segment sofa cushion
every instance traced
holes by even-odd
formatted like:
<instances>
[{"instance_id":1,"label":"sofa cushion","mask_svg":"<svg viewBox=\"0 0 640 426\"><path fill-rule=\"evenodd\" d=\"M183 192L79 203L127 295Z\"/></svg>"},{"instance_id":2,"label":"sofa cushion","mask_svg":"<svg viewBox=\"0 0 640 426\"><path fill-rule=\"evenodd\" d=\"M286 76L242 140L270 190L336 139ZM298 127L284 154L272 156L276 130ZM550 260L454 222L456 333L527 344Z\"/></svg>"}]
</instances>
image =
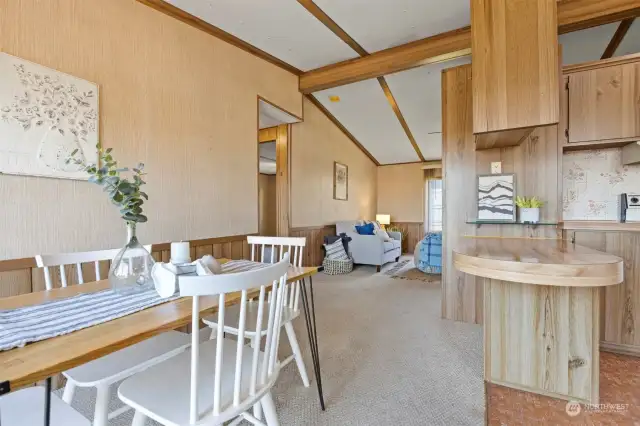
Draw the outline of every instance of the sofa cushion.
<instances>
[{"instance_id":1,"label":"sofa cushion","mask_svg":"<svg viewBox=\"0 0 640 426\"><path fill-rule=\"evenodd\" d=\"M363 235L374 235L374 225L370 223L360 226L356 225L355 227L358 234Z\"/></svg>"},{"instance_id":2,"label":"sofa cushion","mask_svg":"<svg viewBox=\"0 0 640 426\"><path fill-rule=\"evenodd\" d=\"M388 242L383 242L384 252L385 253L398 249L401 247L401 242L397 240L393 240Z\"/></svg>"},{"instance_id":3,"label":"sofa cushion","mask_svg":"<svg viewBox=\"0 0 640 426\"><path fill-rule=\"evenodd\" d=\"M330 244L326 244L324 245L326 253L326 258L334 260L348 260L349 258L344 248L343 244L342 239L340 239Z\"/></svg>"}]
</instances>

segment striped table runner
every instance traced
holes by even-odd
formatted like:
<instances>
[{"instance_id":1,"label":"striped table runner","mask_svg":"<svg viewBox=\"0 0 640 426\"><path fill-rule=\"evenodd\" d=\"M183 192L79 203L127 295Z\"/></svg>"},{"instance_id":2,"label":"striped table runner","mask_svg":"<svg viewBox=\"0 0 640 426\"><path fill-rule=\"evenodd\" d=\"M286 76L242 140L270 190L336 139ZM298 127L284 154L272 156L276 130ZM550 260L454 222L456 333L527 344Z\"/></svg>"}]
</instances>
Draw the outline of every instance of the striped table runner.
<instances>
[{"instance_id":1,"label":"striped table runner","mask_svg":"<svg viewBox=\"0 0 640 426\"><path fill-rule=\"evenodd\" d=\"M47 302L37 305L8 310L0 310L0 351L21 347L27 344L66 334L125 316L159 304L179 298L179 294L168 298L160 298L154 289L139 293L125 295L109 290L91 293L81 294L68 298ZM221 265L223 273L235 273L263 267L268 265L244 260L235 260Z\"/></svg>"}]
</instances>

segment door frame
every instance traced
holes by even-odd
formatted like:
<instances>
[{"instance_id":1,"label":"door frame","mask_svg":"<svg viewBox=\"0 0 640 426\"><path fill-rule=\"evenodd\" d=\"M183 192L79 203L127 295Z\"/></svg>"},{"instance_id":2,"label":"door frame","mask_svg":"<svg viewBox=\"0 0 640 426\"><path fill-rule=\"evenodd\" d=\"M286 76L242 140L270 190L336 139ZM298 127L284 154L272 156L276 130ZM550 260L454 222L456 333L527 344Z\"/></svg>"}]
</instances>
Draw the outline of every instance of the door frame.
<instances>
[{"instance_id":1,"label":"door frame","mask_svg":"<svg viewBox=\"0 0 640 426\"><path fill-rule=\"evenodd\" d=\"M290 112L278 105L259 95L258 94L256 104L257 117L256 126L256 147L257 151L256 172L257 194L256 198L257 202L257 233L259 233L260 225L259 187L260 137L260 101L264 102L278 109L299 121L297 123L281 124L275 127L277 128L275 141L276 147L276 236L283 237L288 237L291 225L291 146L292 124L302 123L304 118Z\"/></svg>"}]
</instances>

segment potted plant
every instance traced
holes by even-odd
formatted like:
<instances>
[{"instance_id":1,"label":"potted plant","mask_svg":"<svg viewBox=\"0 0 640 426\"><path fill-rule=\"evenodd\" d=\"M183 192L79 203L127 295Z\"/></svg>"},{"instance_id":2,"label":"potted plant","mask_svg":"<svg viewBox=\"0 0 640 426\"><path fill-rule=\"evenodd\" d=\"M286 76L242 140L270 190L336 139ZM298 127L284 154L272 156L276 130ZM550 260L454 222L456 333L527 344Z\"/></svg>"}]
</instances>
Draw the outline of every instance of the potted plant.
<instances>
[{"instance_id":1,"label":"potted plant","mask_svg":"<svg viewBox=\"0 0 640 426\"><path fill-rule=\"evenodd\" d=\"M119 167L117 162L112 155L112 148L103 149L98 143L99 164L86 163L83 156L77 156L78 150L74 150L66 161L80 166L88 175L88 181L101 186L113 204L119 208L122 219L126 222L127 230L127 237L126 244L112 261L109 273L109 279L112 289L119 292L135 292L150 289L153 284L151 273L154 261L149 252L139 242L136 235L136 225L147 221L147 217L143 214L142 205L148 198L147 194L140 189L146 183L143 179L144 173L144 164L140 163L134 168ZM123 173L132 173L130 178L125 177Z\"/></svg>"},{"instance_id":2,"label":"potted plant","mask_svg":"<svg viewBox=\"0 0 640 426\"><path fill-rule=\"evenodd\" d=\"M516 199L516 204L520 210L520 221L523 223L538 223L540 220L540 207L542 207L544 203L539 199L535 196L530 198L518 196Z\"/></svg>"}]
</instances>

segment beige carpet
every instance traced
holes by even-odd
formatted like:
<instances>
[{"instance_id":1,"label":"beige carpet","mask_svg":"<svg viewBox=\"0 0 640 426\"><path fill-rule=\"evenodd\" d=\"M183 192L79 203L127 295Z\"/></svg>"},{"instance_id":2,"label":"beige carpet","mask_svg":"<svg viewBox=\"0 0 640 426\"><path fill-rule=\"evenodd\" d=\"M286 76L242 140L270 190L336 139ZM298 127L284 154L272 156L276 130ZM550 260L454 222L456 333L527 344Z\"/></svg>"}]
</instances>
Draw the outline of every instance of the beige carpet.
<instances>
[{"instance_id":1,"label":"beige carpet","mask_svg":"<svg viewBox=\"0 0 640 426\"><path fill-rule=\"evenodd\" d=\"M480 326L440 320L440 284L407 279L399 280L375 272L375 268L359 266L348 276L328 276L320 273L314 281L321 365L327 409L324 413L319 408L314 379L310 388L304 388L293 362L284 369L274 390L280 423L285 425L482 425L484 417L484 404L482 370L482 338ZM91 419L93 396L92 392L79 390L73 405ZM307 359L308 375L313 378L313 373L303 317L295 323L299 340ZM112 426L130 425L132 415L130 411L111 421ZM290 353L285 339L282 344L284 353ZM118 404L117 397L113 398L114 405Z\"/></svg>"}]
</instances>

